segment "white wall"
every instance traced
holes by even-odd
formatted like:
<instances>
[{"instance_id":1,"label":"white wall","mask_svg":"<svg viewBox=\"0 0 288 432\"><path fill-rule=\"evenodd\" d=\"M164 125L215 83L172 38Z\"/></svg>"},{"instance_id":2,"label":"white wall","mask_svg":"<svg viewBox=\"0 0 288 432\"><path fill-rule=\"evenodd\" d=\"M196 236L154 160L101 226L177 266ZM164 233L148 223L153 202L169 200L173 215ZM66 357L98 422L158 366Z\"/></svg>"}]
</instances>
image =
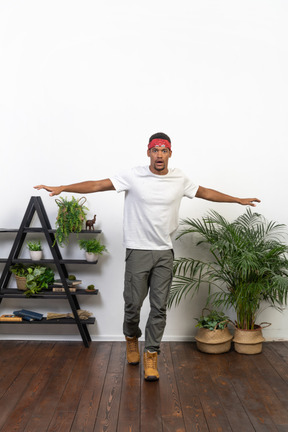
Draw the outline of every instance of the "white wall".
<instances>
[{"instance_id":1,"label":"white wall","mask_svg":"<svg viewBox=\"0 0 288 432\"><path fill-rule=\"evenodd\" d=\"M54 200L44 191L34 191L33 186L41 183L55 185L108 177L120 168L148 163L146 152L147 140L152 133L163 131L172 137L173 155L170 165L180 167L202 185L240 196L258 196L262 201L257 210L268 218L288 225L286 183L288 72L287 24L288 3L280 0L253 0L237 2L229 0L168 0L76 1L2 0L0 4L0 123L1 166L0 173L0 227L18 227L31 195L41 195L52 225L58 211ZM124 251L122 247L122 227L123 195L109 192L96 195L87 195L90 216L97 214L97 228L104 230L102 237L110 252L96 267L68 269L83 278L85 284L95 282L101 293L80 305L96 314L97 324L90 328L93 340L122 339ZM193 318L200 313L205 301L205 291L191 302L187 302L169 312L165 339L190 339L195 333ZM75 327L17 327L2 325L1 338L35 337L42 338L80 338ZM201 217L210 207L220 211L228 218L234 218L245 210L237 205L209 203L196 199L182 201L181 217ZM273 324L264 332L267 339L287 339L288 311L281 314L270 309L260 318ZM22 307L43 311L70 311L65 301L45 303L34 300L30 303L4 300L2 311L10 311ZM11 236L4 235L2 241L0 257L5 257L11 245ZM82 256L75 243L62 253L66 256ZM176 256L188 253L187 244L178 242L175 246ZM149 309L145 303L142 328Z\"/></svg>"}]
</instances>

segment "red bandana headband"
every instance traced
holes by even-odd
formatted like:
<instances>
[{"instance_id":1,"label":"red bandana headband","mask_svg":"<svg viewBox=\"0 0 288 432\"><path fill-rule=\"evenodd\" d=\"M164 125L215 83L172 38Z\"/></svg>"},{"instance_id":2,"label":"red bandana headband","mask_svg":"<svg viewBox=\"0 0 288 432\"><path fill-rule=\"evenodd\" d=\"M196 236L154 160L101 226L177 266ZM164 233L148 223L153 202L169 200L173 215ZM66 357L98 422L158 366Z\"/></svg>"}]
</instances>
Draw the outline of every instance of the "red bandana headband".
<instances>
[{"instance_id":1,"label":"red bandana headband","mask_svg":"<svg viewBox=\"0 0 288 432\"><path fill-rule=\"evenodd\" d=\"M162 139L156 138L158 139L154 139L148 144L148 148L149 150L154 147L165 147L170 149L171 151L171 144L168 140Z\"/></svg>"}]
</instances>

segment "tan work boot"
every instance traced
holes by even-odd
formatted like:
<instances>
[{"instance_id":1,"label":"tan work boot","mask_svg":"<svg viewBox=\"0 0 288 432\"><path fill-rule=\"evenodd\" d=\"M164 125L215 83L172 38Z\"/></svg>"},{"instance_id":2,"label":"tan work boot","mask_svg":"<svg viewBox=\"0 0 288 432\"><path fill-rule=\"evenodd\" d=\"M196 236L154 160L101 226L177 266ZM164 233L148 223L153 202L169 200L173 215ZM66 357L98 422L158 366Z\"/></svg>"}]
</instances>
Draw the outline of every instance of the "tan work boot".
<instances>
[{"instance_id":1,"label":"tan work boot","mask_svg":"<svg viewBox=\"0 0 288 432\"><path fill-rule=\"evenodd\" d=\"M126 336L126 354L128 363L132 365L136 365L139 364L140 358L138 343L138 340L136 336L131 338Z\"/></svg>"},{"instance_id":2,"label":"tan work boot","mask_svg":"<svg viewBox=\"0 0 288 432\"><path fill-rule=\"evenodd\" d=\"M148 352L144 352L144 376L145 380L150 381L155 381L159 379L159 374L157 368L157 361L158 353L156 352L152 352L146 351Z\"/></svg>"}]
</instances>

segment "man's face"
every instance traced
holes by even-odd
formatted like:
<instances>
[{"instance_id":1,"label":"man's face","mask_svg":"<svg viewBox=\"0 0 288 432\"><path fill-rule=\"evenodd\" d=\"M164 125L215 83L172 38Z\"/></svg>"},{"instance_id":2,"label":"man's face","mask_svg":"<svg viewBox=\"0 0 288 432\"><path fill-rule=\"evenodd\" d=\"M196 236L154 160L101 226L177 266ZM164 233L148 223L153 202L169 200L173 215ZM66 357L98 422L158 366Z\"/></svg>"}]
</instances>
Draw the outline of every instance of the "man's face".
<instances>
[{"instance_id":1,"label":"man's face","mask_svg":"<svg viewBox=\"0 0 288 432\"><path fill-rule=\"evenodd\" d=\"M150 167L149 167L152 173L160 175L164 175L168 173L168 160L171 156L173 152L169 149L165 147L160 147L156 146L147 151L148 158L149 156L150 158Z\"/></svg>"}]
</instances>

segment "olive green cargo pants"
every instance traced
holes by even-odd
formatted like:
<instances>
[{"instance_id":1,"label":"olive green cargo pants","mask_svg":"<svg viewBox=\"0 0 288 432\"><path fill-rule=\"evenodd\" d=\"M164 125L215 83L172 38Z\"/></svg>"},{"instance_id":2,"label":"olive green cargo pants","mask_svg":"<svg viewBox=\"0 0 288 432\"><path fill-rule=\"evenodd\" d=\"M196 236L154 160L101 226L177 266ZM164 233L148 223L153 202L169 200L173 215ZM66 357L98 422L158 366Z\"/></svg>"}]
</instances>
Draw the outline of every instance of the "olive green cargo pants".
<instances>
[{"instance_id":1,"label":"olive green cargo pants","mask_svg":"<svg viewBox=\"0 0 288 432\"><path fill-rule=\"evenodd\" d=\"M138 339L142 334L141 330L139 327L140 317L140 313L143 302L149 291L150 313L146 324L145 333L145 351L160 352L160 344L164 331L166 323L166 317L167 301L172 281L173 273L173 250L148 250L126 249L126 262L124 292L125 309L123 329L124 335L130 337L136 336Z\"/></svg>"}]
</instances>

